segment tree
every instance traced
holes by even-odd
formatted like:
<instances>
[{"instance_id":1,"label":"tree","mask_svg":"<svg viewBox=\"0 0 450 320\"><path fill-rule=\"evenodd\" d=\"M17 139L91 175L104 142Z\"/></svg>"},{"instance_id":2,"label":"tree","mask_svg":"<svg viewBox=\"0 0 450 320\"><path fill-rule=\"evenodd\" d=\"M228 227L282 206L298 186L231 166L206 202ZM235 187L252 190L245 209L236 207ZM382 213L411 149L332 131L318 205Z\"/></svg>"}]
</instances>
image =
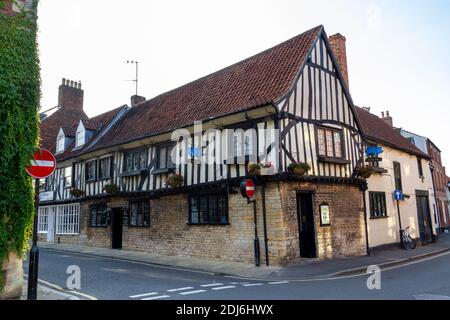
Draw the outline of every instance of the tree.
<instances>
[{"instance_id":1,"label":"tree","mask_svg":"<svg viewBox=\"0 0 450 320\"><path fill-rule=\"evenodd\" d=\"M36 41L36 18L37 0L33 0L31 8L22 8L18 14L8 12L7 6L11 6L10 0L0 0L0 187L0 273L1 267L12 256L23 258L28 247L34 213L34 200L32 180L25 171L25 166L29 164L31 158L38 145L39 127L38 115L40 96L40 83L38 53ZM0 293L5 289L5 274L0 274ZM20 7L26 1L15 3Z\"/></svg>"}]
</instances>

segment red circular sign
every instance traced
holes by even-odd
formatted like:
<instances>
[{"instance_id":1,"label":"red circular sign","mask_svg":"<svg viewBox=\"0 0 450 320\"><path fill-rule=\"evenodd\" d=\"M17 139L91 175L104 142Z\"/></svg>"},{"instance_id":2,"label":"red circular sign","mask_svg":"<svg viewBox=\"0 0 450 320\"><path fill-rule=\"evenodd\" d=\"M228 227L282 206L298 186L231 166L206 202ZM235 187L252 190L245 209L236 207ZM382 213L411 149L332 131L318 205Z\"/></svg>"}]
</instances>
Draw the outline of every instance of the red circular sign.
<instances>
[{"instance_id":1,"label":"red circular sign","mask_svg":"<svg viewBox=\"0 0 450 320\"><path fill-rule=\"evenodd\" d=\"M31 165L26 167L26 170L30 176L41 179L45 178L51 175L54 171L56 167L56 160L53 154L45 149L41 149L35 153L33 158L31 161Z\"/></svg>"},{"instance_id":2,"label":"red circular sign","mask_svg":"<svg viewBox=\"0 0 450 320\"><path fill-rule=\"evenodd\" d=\"M246 179L241 182L241 192L243 196L250 199L254 197L255 193L255 184L253 180L251 179Z\"/></svg>"}]
</instances>

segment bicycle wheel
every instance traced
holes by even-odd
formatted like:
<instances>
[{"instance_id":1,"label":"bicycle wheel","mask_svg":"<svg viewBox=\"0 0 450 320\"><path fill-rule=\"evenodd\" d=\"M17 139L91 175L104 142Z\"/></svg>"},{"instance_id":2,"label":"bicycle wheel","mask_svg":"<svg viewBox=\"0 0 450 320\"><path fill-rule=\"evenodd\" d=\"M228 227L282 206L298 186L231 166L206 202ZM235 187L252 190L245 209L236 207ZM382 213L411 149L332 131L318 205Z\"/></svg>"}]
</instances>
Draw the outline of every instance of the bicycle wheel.
<instances>
[{"instance_id":1,"label":"bicycle wheel","mask_svg":"<svg viewBox=\"0 0 450 320\"><path fill-rule=\"evenodd\" d=\"M407 247L409 247L411 249L415 249L416 247L416 242L409 236L408 235L408 239L406 243Z\"/></svg>"}]
</instances>

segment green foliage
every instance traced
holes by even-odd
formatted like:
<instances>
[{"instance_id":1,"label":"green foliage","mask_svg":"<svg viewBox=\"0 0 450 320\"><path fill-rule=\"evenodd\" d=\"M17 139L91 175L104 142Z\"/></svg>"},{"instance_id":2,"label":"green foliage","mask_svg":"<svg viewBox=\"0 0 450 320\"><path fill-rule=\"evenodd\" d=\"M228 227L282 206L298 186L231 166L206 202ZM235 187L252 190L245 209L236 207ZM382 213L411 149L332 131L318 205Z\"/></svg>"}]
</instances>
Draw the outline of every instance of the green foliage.
<instances>
[{"instance_id":1,"label":"green foliage","mask_svg":"<svg viewBox=\"0 0 450 320\"><path fill-rule=\"evenodd\" d=\"M37 1L34 2L33 10L21 13L15 16L10 16L0 13L0 268L8 252L14 252L23 257L28 247L31 232L34 213L34 200L32 179L28 175L24 168L28 164L38 144L39 127L38 114L40 95L40 86L39 65L36 38L36 20L34 15L37 5ZM3 287L2 281L3 277L0 273L0 292ZM4 0L0 0L0 8L2 7Z\"/></svg>"}]
</instances>

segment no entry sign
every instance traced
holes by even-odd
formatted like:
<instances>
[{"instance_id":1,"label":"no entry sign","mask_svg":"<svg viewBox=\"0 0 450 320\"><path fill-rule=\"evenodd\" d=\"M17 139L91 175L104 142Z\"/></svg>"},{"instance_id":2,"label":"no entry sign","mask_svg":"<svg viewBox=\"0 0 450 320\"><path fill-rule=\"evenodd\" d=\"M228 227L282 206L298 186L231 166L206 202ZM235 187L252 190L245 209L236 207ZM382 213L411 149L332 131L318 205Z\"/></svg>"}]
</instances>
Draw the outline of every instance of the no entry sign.
<instances>
[{"instance_id":1,"label":"no entry sign","mask_svg":"<svg viewBox=\"0 0 450 320\"><path fill-rule=\"evenodd\" d=\"M26 170L30 176L35 177L33 178L43 179L51 175L54 171L56 167L56 160L52 153L44 149L40 149L42 150L36 152L31 162L31 165L26 167Z\"/></svg>"},{"instance_id":2,"label":"no entry sign","mask_svg":"<svg viewBox=\"0 0 450 320\"><path fill-rule=\"evenodd\" d=\"M253 180L251 179L246 179L242 181L240 185L241 193L243 197L250 199L254 198L255 192L255 184Z\"/></svg>"}]
</instances>

